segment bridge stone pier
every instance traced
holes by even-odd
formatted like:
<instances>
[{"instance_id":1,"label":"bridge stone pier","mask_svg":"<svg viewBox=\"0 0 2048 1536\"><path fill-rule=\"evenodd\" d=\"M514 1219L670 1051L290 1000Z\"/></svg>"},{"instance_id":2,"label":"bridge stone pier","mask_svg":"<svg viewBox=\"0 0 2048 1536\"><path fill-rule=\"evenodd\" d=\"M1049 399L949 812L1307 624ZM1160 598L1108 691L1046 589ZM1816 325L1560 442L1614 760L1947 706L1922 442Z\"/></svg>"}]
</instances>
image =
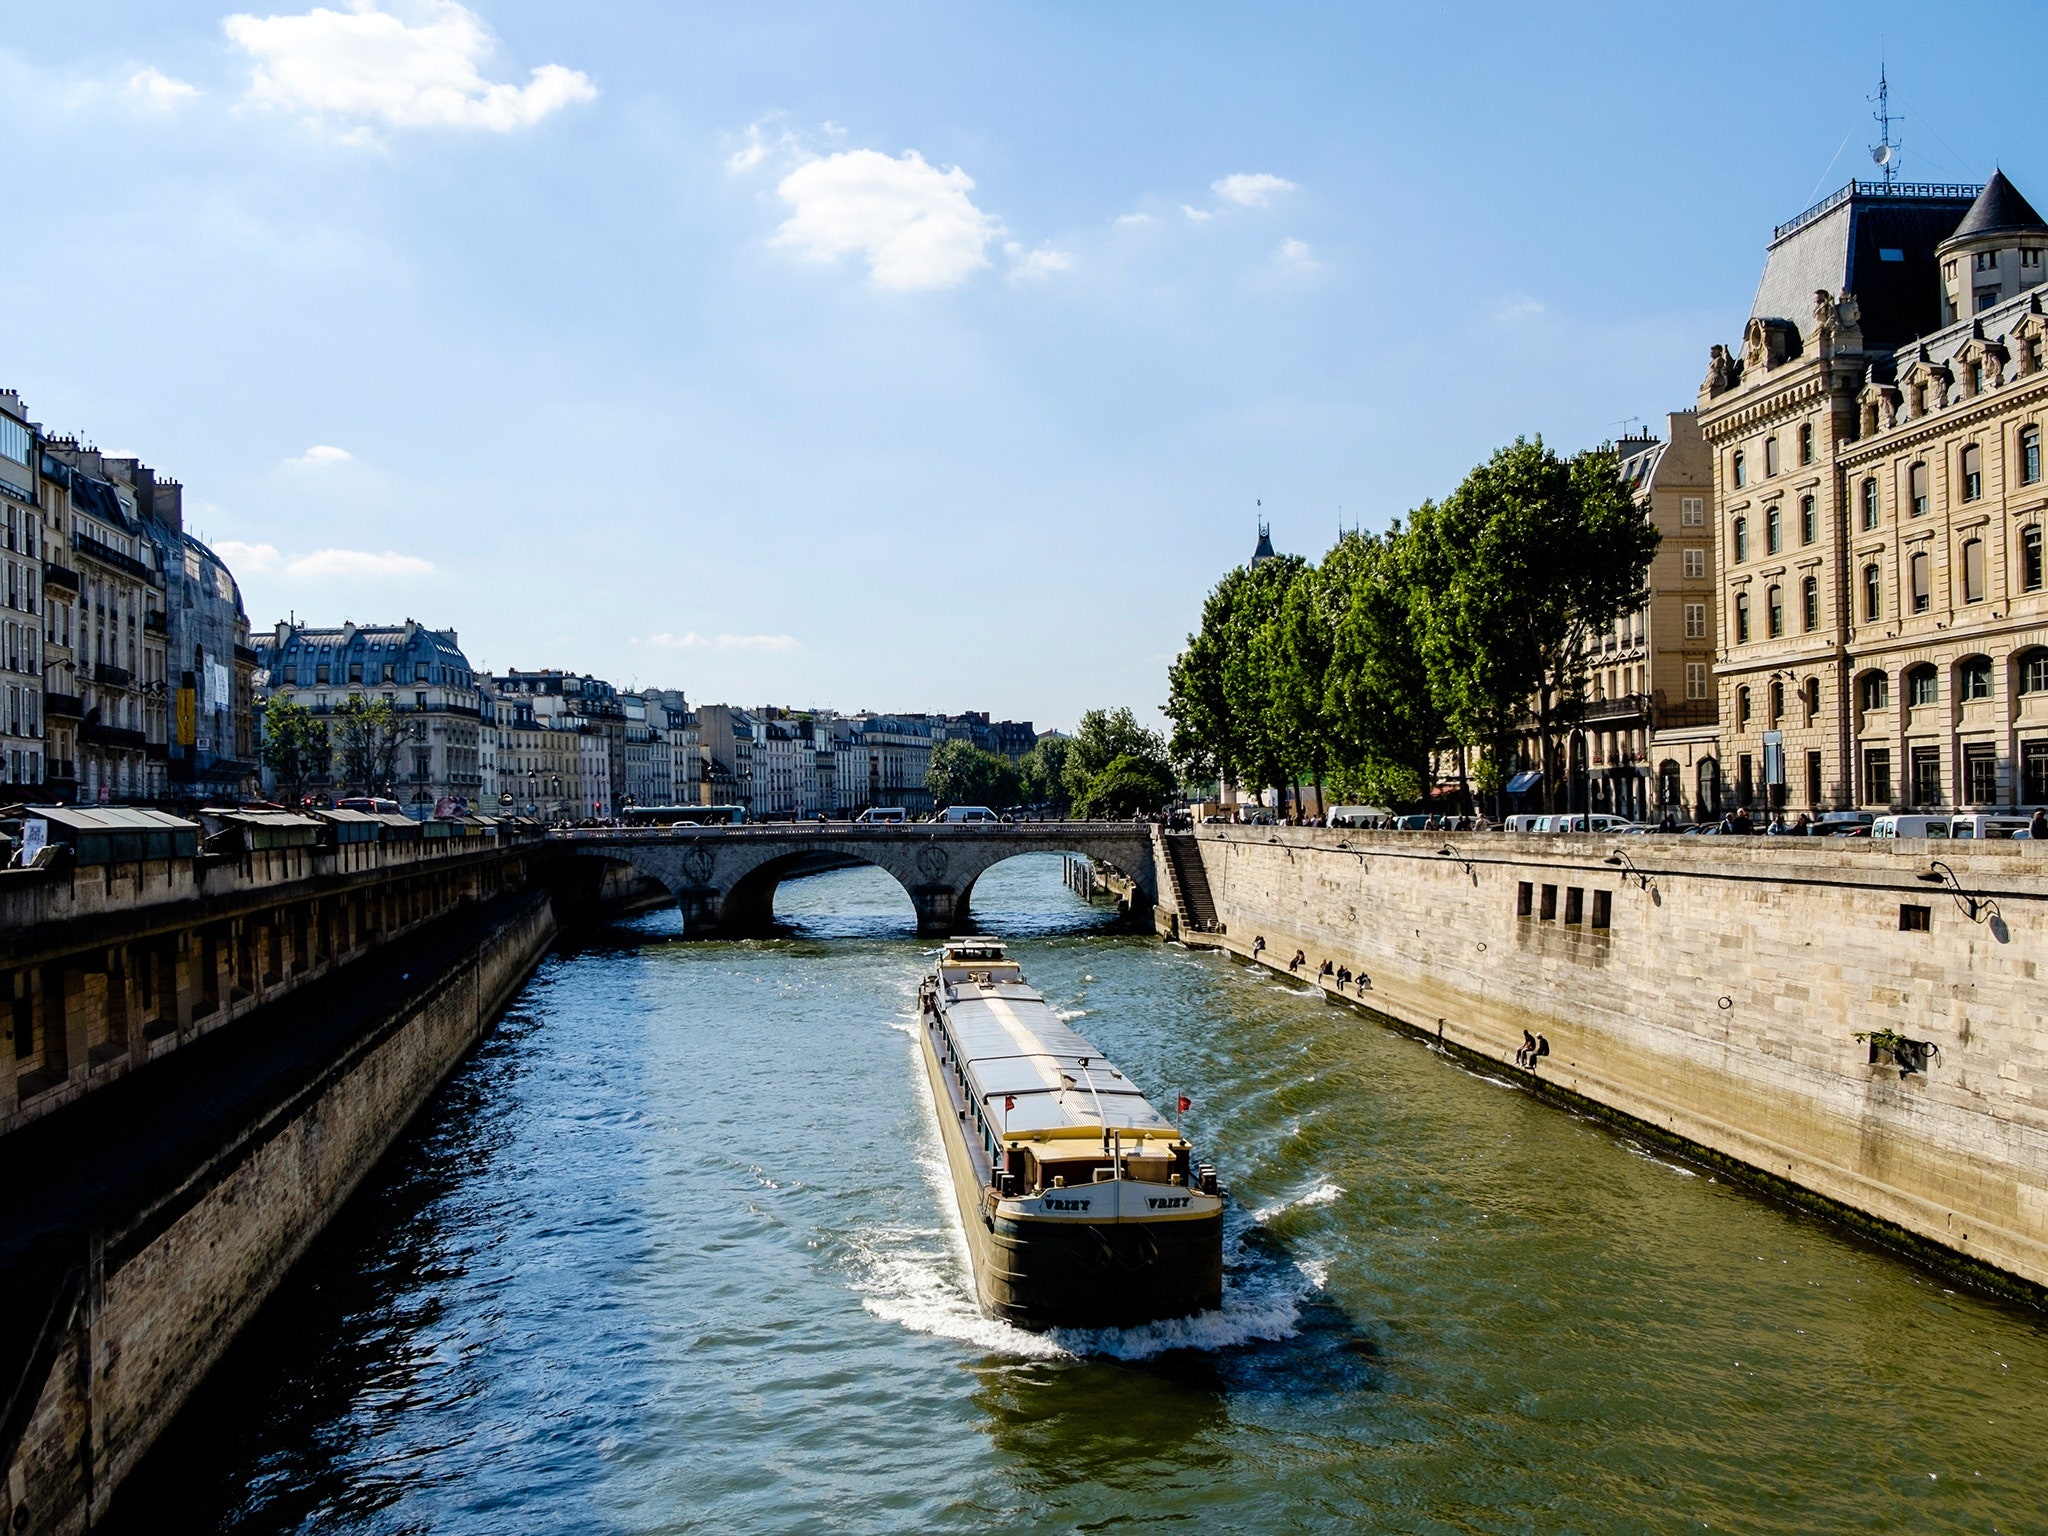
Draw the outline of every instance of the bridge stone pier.
<instances>
[{"instance_id":1,"label":"bridge stone pier","mask_svg":"<svg viewBox=\"0 0 2048 1536\"><path fill-rule=\"evenodd\" d=\"M760 930L772 923L775 888L785 879L860 862L884 869L900 883L915 906L920 934L940 936L966 928L975 883L990 867L1023 853L1069 853L1101 859L1134 881L1147 916L1160 897L1151 827L1140 823L1049 822L988 825L808 823L710 827L582 830L551 835L550 842L562 853L624 865L667 888L683 912L686 932L695 936Z\"/></svg>"}]
</instances>

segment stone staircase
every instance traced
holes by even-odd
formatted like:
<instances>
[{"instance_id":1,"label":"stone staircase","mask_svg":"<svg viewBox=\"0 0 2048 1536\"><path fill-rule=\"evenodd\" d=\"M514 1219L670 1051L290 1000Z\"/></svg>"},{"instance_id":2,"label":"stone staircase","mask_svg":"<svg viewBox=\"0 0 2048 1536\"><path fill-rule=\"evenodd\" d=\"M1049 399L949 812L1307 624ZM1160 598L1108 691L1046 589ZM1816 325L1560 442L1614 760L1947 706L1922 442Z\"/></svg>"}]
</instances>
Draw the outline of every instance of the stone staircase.
<instances>
[{"instance_id":1,"label":"stone staircase","mask_svg":"<svg viewBox=\"0 0 2048 1536\"><path fill-rule=\"evenodd\" d=\"M1219 933L1221 929L1196 837L1190 833L1163 833L1160 838L1165 854L1164 863L1183 930L1204 933Z\"/></svg>"}]
</instances>

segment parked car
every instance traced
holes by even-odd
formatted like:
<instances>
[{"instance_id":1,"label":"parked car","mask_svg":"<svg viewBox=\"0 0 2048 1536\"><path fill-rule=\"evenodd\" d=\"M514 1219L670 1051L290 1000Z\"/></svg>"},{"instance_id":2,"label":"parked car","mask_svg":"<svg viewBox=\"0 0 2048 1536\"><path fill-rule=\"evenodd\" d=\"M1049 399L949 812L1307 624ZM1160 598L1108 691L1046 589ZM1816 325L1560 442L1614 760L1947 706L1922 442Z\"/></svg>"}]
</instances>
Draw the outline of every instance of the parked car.
<instances>
[{"instance_id":1,"label":"parked car","mask_svg":"<svg viewBox=\"0 0 2048 1536\"><path fill-rule=\"evenodd\" d=\"M1830 812L1817 817L1812 828L1812 836L1869 836L1872 824L1876 818L1875 813L1858 811L1854 812Z\"/></svg>"}]
</instances>

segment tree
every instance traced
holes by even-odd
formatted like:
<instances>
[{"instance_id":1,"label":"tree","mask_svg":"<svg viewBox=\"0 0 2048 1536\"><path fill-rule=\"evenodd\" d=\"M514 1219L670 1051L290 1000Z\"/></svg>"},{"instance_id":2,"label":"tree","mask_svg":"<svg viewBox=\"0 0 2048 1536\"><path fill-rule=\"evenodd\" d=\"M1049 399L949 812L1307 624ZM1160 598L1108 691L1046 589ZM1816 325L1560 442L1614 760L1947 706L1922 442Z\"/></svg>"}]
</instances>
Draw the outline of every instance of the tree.
<instances>
[{"instance_id":1,"label":"tree","mask_svg":"<svg viewBox=\"0 0 2048 1536\"><path fill-rule=\"evenodd\" d=\"M1541 744L1546 809L1554 807L1553 765L1558 734L1572 723L1583 703L1583 642L1586 632L1643 601L1643 580L1659 536L1619 475L1613 453L1599 449L1562 461L1539 440L1518 440L1475 469L1442 505L1419 508L1412 521L1422 653L1433 689L1458 740L1486 746L1496 765L1507 762L1518 721L1532 714Z\"/></svg>"},{"instance_id":2,"label":"tree","mask_svg":"<svg viewBox=\"0 0 2048 1536\"><path fill-rule=\"evenodd\" d=\"M1391 804L1423 798L1431 784L1434 753L1446 730L1445 714L1438 702L1421 649L1415 545L1398 520L1385 536L1349 536L1323 561L1324 582L1342 592L1342 606L1337 621L1324 699L1338 759L1348 771L1343 777L1370 801Z\"/></svg>"},{"instance_id":3,"label":"tree","mask_svg":"<svg viewBox=\"0 0 2048 1536\"><path fill-rule=\"evenodd\" d=\"M1065 815L1071 802L1064 781L1064 770L1071 745L1071 738L1049 734L1040 738L1020 762L1020 786L1023 797L1032 804L1047 804L1057 813Z\"/></svg>"},{"instance_id":4,"label":"tree","mask_svg":"<svg viewBox=\"0 0 2048 1536\"><path fill-rule=\"evenodd\" d=\"M1162 754L1155 756L1117 755L1090 779L1086 791L1075 800L1072 814L1081 819L1125 819L1161 809L1177 792L1174 777Z\"/></svg>"},{"instance_id":5,"label":"tree","mask_svg":"<svg viewBox=\"0 0 2048 1536\"><path fill-rule=\"evenodd\" d=\"M962 738L943 742L932 752L925 784L940 807L963 804L997 807L1015 803L1019 793L1019 772L1006 758L982 749Z\"/></svg>"},{"instance_id":6,"label":"tree","mask_svg":"<svg viewBox=\"0 0 2048 1536\"><path fill-rule=\"evenodd\" d=\"M308 782L326 778L334 755L326 723L315 716L313 711L284 694L270 698L264 711L261 761L272 773L284 803L295 808L303 802Z\"/></svg>"},{"instance_id":7,"label":"tree","mask_svg":"<svg viewBox=\"0 0 2048 1536\"><path fill-rule=\"evenodd\" d=\"M1127 706L1110 710L1095 709L1085 712L1068 748L1062 774L1068 796L1078 816L1097 776L1120 758L1156 771L1154 776L1167 782L1170 797L1174 776L1165 741L1158 733L1141 726Z\"/></svg>"},{"instance_id":8,"label":"tree","mask_svg":"<svg viewBox=\"0 0 2048 1536\"><path fill-rule=\"evenodd\" d=\"M352 693L337 706L337 746L342 784L367 795L389 790L396 781L398 750L411 731L390 699Z\"/></svg>"}]
</instances>

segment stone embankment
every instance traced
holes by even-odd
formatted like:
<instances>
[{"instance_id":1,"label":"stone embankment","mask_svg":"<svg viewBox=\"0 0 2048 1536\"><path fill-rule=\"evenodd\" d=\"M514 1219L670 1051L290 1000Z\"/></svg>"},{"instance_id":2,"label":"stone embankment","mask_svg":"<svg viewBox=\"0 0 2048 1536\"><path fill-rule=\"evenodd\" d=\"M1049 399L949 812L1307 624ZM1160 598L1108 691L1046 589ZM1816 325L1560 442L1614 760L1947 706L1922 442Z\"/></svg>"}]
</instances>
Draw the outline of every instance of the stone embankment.
<instances>
[{"instance_id":1,"label":"stone embankment","mask_svg":"<svg viewBox=\"0 0 2048 1536\"><path fill-rule=\"evenodd\" d=\"M1309 981L1325 959L1356 973L1348 1001L1510 1072L1525 1031L1546 1037L1551 1050L1527 1079L1731 1167L1791 1198L1821 1207L1937 1264L2038 1303L2048 1298L2048 1008L2040 982L2048 957L2048 844L1552 837L1207 828L1194 839L1221 933L1182 936L1221 946L1284 970L1300 950Z\"/></svg>"},{"instance_id":2,"label":"stone embankment","mask_svg":"<svg viewBox=\"0 0 2048 1536\"><path fill-rule=\"evenodd\" d=\"M557 933L553 906L520 847L461 850L291 849L229 861L160 860L7 879L0 900L22 923L0 940L0 978L11 978L17 1057L30 1050L19 1093L0 1096L0 1184L9 1191L0 1253L0 1531L38 1533L88 1530L104 1514L115 1491L257 1308L528 976Z\"/></svg>"}]
</instances>

